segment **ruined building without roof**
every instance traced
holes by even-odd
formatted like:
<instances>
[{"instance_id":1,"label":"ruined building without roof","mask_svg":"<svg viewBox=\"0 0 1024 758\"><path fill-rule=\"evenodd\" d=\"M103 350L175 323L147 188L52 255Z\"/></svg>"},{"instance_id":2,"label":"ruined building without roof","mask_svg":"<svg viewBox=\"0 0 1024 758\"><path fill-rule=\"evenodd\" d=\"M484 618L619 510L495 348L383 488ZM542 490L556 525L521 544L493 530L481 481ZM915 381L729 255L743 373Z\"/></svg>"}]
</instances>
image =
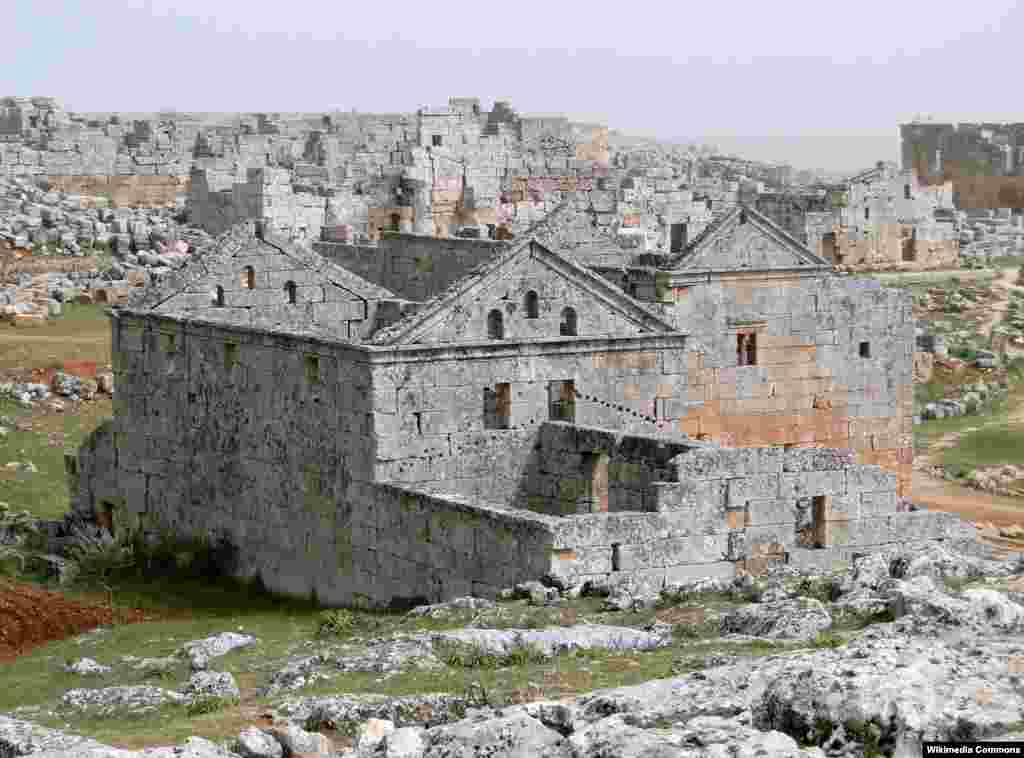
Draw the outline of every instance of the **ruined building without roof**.
<instances>
[{"instance_id":1,"label":"ruined building without roof","mask_svg":"<svg viewBox=\"0 0 1024 758\"><path fill-rule=\"evenodd\" d=\"M909 296L871 281L845 278L760 213L741 205L720 218L678 253L609 263L598 248L566 250L559 241L575 212L567 206L516 240L502 242L408 237L381 248L322 244L314 251L293 245L255 225L234 227L192 265L112 312L116 378L115 419L97 431L69 463L76 509L116 531L168 527L183 535L222 535L238 547L238 572L281 592L315 594L328 604L376 604L472 594L490 596L515 582L551 575L570 583L588 579L641 580L655 587L688 577L762 571L771 560L826 568L883 545L963 537L957 518L907 508L911 471L912 356L914 333Z\"/></svg>"}]
</instances>

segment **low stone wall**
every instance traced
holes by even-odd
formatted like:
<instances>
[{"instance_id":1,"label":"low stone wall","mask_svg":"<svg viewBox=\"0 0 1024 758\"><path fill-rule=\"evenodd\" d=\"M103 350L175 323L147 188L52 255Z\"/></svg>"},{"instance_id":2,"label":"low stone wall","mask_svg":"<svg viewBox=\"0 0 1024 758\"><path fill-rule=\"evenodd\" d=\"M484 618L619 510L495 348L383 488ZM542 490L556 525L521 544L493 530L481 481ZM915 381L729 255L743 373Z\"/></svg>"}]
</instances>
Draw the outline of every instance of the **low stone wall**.
<instances>
[{"instance_id":1,"label":"low stone wall","mask_svg":"<svg viewBox=\"0 0 1024 758\"><path fill-rule=\"evenodd\" d=\"M3 269L9 277L22 273L36 274L55 273L85 273L97 270L98 262L94 256L81 257L59 256L23 256L12 261Z\"/></svg>"},{"instance_id":2,"label":"low stone wall","mask_svg":"<svg viewBox=\"0 0 1024 758\"><path fill-rule=\"evenodd\" d=\"M554 515L567 515L592 512L657 511L659 492L652 484L676 480L676 471L670 460L689 449L688 445L642 436L621 434L609 430L556 422L545 422L538 435L539 450L523 481L520 504L532 511ZM695 442L693 447L704 446Z\"/></svg>"},{"instance_id":3,"label":"low stone wall","mask_svg":"<svg viewBox=\"0 0 1024 758\"><path fill-rule=\"evenodd\" d=\"M598 579L641 580L655 587L694 576L727 574L739 570L754 574L762 573L771 561L811 564L849 559L847 553L872 551L887 545L950 538L959 520L951 515L904 511L896 496L896 478L879 467L855 464L850 450L775 447L732 449L707 447L685 451L673 459L677 480L649 484L648 489L659 512L646 514L591 514L566 517L559 529L552 572L570 583Z\"/></svg>"},{"instance_id":4,"label":"low stone wall","mask_svg":"<svg viewBox=\"0 0 1024 758\"><path fill-rule=\"evenodd\" d=\"M396 598L427 598L431 603L469 594L494 598L501 588L543 576L549 569L559 519L488 504L453 494L414 489L380 483L364 490L364 498L354 512L352 549L370 559L357 565L361 590L369 602L387 603Z\"/></svg>"},{"instance_id":5,"label":"low stone wall","mask_svg":"<svg viewBox=\"0 0 1024 758\"><path fill-rule=\"evenodd\" d=\"M184 198L189 190L190 179L186 177L172 176L151 176L136 175L132 176L48 176L50 190L90 196L109 196L118 207L141 207L174 206L180 198Z\"/></svg>"}]
</instances>

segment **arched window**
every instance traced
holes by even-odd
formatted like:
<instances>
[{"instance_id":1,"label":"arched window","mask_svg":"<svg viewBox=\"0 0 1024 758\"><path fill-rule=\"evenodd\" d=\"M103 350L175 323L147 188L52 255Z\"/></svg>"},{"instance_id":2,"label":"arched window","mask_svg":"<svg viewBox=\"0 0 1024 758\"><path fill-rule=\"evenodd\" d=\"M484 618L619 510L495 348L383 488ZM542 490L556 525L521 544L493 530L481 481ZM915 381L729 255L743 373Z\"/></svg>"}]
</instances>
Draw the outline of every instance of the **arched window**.
<instances>
[{"instance_id":1,"label":"arched window","mask_svg":"<svg viewBox=\"0 0 1024 758\"><path fill-rule=\"evenodd\" d=\"M488 334L489 338L499 340L504 338L503 321L503 316L500 310L494 308L488 315Z\"/></svg>"},{"instance_id":2,"label":"arched window","mask_svg":"<svg viewBox=\"0 0 1024 758\"><path fill-rule=\"evenodd\" d=\"M245 266L243 274L243 279L242 283L244 288L251 289L255 289L255 272L253 266Z\"/></svg>"},{"instance_id":3,"label":"arched window","mask_svg":"<svg viewBox=\"0 0 1024 758\"><path fill-rule=\"evenodd\" d=\"M560 332L561 336L577 336L577 315L575 310L570 307L565 307L562 312L562 320L560 326Z\"/></svg>"},{"instance_id":4,"label":"arched window","mask_svg":"<svg viewBox=\"0 0 1024 758\"><path fill-rule=\"evenodd\" d=\"M296 304L297 300L297 288L296 283L292 281L288 281L284 286L284 288L289 304Z\"/></svg>"},{"instance_id":5,"label":"arched window","mask_svg":"<svg viewBox=\"0 0 1024 758\"><path fill-rule=\"evenodd\" d=\"M526 293L524 305L525 313L525 317L529 319L535 319L539 317L539 297L536 291L531 290Z\"/></svg>"},{"instance_id":6,"label":"arched window","mask_svg":"<svg viewBox=\"0 0 1024 758\"><path fill-rule=\"evenodd\" d=\"M212 296L212 305L216 307L224 307L224 290L222 286L217 286Z\"/></svg>"}]
</instances>

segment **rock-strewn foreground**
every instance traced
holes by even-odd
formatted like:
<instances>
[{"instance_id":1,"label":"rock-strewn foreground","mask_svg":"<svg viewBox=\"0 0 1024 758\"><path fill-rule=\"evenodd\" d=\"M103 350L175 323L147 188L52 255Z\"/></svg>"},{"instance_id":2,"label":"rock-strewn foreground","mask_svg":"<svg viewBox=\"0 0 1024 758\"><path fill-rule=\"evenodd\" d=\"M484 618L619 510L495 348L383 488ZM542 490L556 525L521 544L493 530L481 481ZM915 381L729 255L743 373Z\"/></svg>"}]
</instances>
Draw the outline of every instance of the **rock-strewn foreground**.
<instances>
[{"instance_id":1,"label":"rock-strewn foreground","mask_svg":"<svg viewBox=\"0 0 1024 758\"><path fill-rule=\"evenodd\" d=\"M793 598L779 577L742 590L753 602L718 619L720 633L731 637L800 640L851 608L870 613L886 612L890 621L871 624L846 642L754 659L731 656L711 659L707 667L681 675L554 701L478 709L458 694L428 694L397 698L348 695L286 698L276 702L273 726L248 728L222 746L194 736L181 746L134 752L109 748L95 742L35 726L19 717L0 716L0 756L167 756L275 758L291 755L342 755L354 758L527 758L667 758L677 756L920 756L922 740L1024 740L1024 582L1019 566L969 557L938 547L910 555L893 553L864 557L837 584L832 602ZM551 656L567 650L614 645L637 650L656 649L672 637L658 624L648 630L583 625L542 630L468 630L373 641L371 657L354 650L351 662L340 653L332 663L342 671L365 665L376 668L447 665L438 643L475 646L482 654L509 656L532 639L534 655ZM108 708L141 695L110 686L71 693L69 700ZM179 655L189 659L203 649L201 668L212 667L228 645L249 643L225 635L185 646ZM161 698L192 698L214 686L233 692L230 675L204 671L195 673L189 692L157 692ZM295 673L308 673L328 659L308 656L292 663ZM946 580L993 578L959 592L948 589ZM317 732L320 728L351 737L342 749ZM713 581L675 591L726 590Z\"/></svg>"}]
</instances>

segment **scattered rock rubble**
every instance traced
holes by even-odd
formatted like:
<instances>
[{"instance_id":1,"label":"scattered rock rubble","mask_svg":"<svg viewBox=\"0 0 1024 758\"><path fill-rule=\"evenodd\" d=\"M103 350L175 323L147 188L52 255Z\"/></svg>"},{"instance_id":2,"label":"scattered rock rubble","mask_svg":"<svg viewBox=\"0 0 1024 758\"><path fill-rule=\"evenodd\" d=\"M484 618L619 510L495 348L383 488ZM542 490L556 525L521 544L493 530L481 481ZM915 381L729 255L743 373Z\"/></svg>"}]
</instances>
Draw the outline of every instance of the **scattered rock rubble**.
<instances>
[{"instance_id":1,"label":"scattered rock rubble","mask_svg":"<svg viewBox=\"0 0 1024 758\"><path fill-rule=\"evenodd\" d=\"M398 698L365 695L287 699L275 705L272 726L248 727L224 747L194 737L183 746L137 752L106 750L95 742L36 727L25 721L0 716L0 755L129 756L175 755L276 758L291 755L338 755L353 758L446 758L471 755L600 758L607 756L710 756L733 755L849 756L875 752L898 756L919 755L923 740L1007 740L1024 738L1024 693L1019 686L1024 660L1024 565L988 560L935 545L912 553L896 550L860 557L844 576L810 578L834 589L835 603L789 596L795 573L783 569L764 580L708 580L681 585L664 594L664 600L703 593L732 594L755 602L721 617L721 631L780 641L808 640L828 627L827 618L843 603L888 610L891 621L872 624L840 646L789 651L754 659L733 655L708 655L681 675L582 695L565 701L494 707L467 695L427 694ZM238 689L229 673L196 672L183 693L143 686L69 691L61 703L107 713L142 710L203 696L231 697ZM463 629L426 636L474 644L497 655L528 638L553 652L622 638L620 628L580 625L552 630ZM227 633L186 644L182 650L208 659L255 640ZM631 641L638 650L660 645L658 634L630 629ZM351 747L338 749L318 730L349 736ZM955 593L945 587L951 580L976 580L976 585ZM475 611L476 603L459 599L447 606ZM415 610L413 619L438 610ZM365 648L389 644L375 640Z\"/></svg>"}]
</instances>

